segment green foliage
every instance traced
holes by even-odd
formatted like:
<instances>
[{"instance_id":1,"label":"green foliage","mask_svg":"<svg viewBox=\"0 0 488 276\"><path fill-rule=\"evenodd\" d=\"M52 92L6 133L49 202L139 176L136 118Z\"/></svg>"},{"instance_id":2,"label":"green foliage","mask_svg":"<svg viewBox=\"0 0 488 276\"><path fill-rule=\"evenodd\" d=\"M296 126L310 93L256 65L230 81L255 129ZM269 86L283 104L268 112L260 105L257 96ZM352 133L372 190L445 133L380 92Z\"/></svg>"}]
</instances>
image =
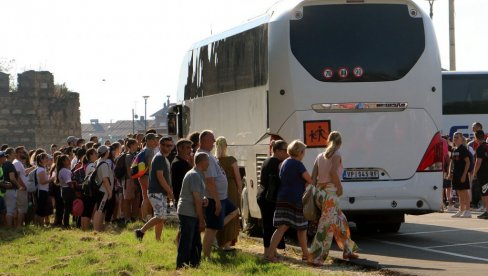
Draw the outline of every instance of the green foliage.
<instances>
[{"instance_id":1,"label":"green foliage","mask_svg":"<svg viewBox=\"0 0 488 276\"><path fill-rule=\"evenodd\" d=\"M55 228L40 228L33 226L28 227L20 231L0 230L0 252L2 252L2 273L9 275L171 275L257 275L310 275L311 271L290 268L285 264L279 264L267 263L257 256L238 251L233 253L214 252L211 261L203 261L200 268L175 271L176 253L176 247L174 241L176 234L176 228L169 226L164 229L162 242L156 242L152 232L148 232L142 242L138 242L133 235L132 230L140 225L132 225L123 231L115 229L106 233L84 232L77 230L63 230Z\"/></svg>"}]
</instances>

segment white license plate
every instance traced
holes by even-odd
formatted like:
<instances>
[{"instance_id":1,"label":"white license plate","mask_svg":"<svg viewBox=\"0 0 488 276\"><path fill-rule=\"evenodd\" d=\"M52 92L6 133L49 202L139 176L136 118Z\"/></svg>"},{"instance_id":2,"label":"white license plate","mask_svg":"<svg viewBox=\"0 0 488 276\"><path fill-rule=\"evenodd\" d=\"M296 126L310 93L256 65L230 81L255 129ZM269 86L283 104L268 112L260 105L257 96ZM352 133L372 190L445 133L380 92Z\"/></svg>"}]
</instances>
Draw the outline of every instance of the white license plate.
<instances>
[{"instance_id":1,"label":"white license plate","mask_svg":"<svg viewBox=\"0 0 488 276\"><path fill-rule=\"evenodd\" d=\"M343 174L343 179L352 180L368 180L379 179L379 172L378 170L370 169L363 169L359 170L345 170Z\"/></svg>"}]
</instances>

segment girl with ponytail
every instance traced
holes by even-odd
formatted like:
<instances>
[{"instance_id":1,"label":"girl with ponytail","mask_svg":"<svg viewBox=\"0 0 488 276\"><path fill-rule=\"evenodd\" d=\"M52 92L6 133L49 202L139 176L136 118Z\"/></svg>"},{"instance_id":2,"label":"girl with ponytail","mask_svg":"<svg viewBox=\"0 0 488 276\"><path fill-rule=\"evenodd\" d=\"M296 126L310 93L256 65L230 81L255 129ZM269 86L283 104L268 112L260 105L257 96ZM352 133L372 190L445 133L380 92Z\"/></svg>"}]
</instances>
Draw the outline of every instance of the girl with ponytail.
<instances>
[{"instance_id":1,"label":"girl with ponytail","mask_svg":"<svg viewBox=\"0 0 488 276\"><path fill-rule=\"evenodd\" d=\"M321 216L319 220L317 232L312 243L309 255L308 264L315 266L321 266L326 259L334 237L338 245L343 251L343 259L354 259L359 257L355 253L358 249L357 245L352 241L347 220L339 206L339 197L344 193L340 179L343 170L342 163L342 159L339 150L342 144L342 138L340 133L336 131L332 131L328 137L328 144L324 152L318 155L315 162L312 178L316 183L316 193L314 197L316 204L321 210Z\"/></svg>"}]
</instances>

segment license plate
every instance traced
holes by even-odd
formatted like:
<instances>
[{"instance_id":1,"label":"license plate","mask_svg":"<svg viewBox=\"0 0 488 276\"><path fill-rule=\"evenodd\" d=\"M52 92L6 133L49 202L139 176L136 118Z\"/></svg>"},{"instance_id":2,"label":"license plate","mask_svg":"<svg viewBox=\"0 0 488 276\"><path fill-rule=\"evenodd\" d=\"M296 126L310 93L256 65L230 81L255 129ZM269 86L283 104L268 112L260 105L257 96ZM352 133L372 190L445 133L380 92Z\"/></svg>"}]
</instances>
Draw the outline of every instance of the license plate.
<instances>
[{"instance_id":1,"label":"license plate","mask_svg":"<svg viewBox=\"0 0 488 276\"><path fill-rule=\"evenodd\" d=\"M345 170L343 174L343 179L352 180L370 180L379 179L379 171L374 169L362 169L360 170Z\"/></svg>"}]
</instances>

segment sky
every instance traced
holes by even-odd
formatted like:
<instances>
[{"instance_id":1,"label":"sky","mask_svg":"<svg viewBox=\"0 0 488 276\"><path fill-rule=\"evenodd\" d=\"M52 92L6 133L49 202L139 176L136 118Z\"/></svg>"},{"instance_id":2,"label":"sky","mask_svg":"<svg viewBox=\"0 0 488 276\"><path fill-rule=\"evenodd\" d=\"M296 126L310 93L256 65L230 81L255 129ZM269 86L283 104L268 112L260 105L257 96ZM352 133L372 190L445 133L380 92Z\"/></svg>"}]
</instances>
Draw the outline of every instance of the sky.
<instances>
[{"instance_id":1,"label":"sky","mask_svg":"<svg viewBox=\"0 0 488 276\"><path fill-rule=\"evenodd\" d=\"M0 59L15 59L11 72L15 75L26 70L47 70L53 73L56 83L65 83L70 90L80 93L81 122L88 123L92 118L104 122L132 119L132 108L139 115L144 115L144 96L149 96L147 103L147 114L151 115L162 107L169 95L172 102L176 101L176 89L182 58L192 44L209 36L229 29L266 12L278 0L141 0L135 1L117 0L2 0L0 7L0 38ZM458 70L469 70L488 71L488 28L488 0L457 0L455 5L456 13L456 50ZM434 24L441 54L442 67L449 69L448 0L435 0L434 5ZM430 4L425 0L413 0L428 13Z\"/></svg>"}]
</instances>

